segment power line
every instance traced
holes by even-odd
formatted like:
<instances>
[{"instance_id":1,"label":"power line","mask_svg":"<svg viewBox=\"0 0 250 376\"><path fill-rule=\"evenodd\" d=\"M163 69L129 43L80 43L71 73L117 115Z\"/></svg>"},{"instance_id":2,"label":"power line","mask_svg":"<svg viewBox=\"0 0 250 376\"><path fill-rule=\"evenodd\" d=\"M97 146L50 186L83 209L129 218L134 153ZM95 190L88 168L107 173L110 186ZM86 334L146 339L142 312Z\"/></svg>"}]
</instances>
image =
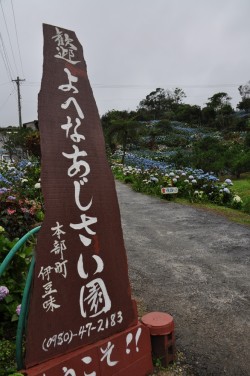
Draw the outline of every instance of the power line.
<instances>
[{"instance_id":1,"label":"power line","mask_svg":"<svg viewBox=\"0 0 250 376\"><path fill-rule=\"evenodd\" d=\"M1 31L0 33L0 40L2 44L2 49L0 49L1 54L7 73L8 77L9 76L11 82L12 78L12 71L10 63L8 57L7 53L2 36Z\"/></svg>"},{"instance_id":2,"label":"power line","mask_svg":"<svg viewBox=\"0 0 250 376\"><path fill-rule=\"evenodd\" d=\"M14 22L15 28L15 30L17 42L18 49L20 62L21 66L22 74L24 77L23 67L21 55L19 42L17 30L15 15L14 10L13 4L12 0L11 1L12 9Z\"/></svg>"},{"instance_id":3,"label":"power line","mask_svg":"<svg viewBox=\"0 0 250 376\"><path fill-rule=\"evenodd\" d=\"M2 2L0 3L1 5L1 7L4 20L7 33L10 46L11 50L14 63L16 69L16 73L18 73L18 71L15 58L12 45L9 32L6 20L5 15L2 4Z\"/></svg>"},{"instance_id":4,"label":"power line","mask_svg":"<svg viewBox=\"0 0 250 376\"><path fill-rule=\"evenodd\" d=\"M6 83L1 83L0 86L3 86L9 84L9 82L4 82Z\"/></svg>"},{"instance_id":5,"label":"power line","mask_svg":"<svg viewBox=\"0 0 250 376\"><path fill-rule=\"evenodd\" d=\"M164 84L104 84L94 83L93 82L92 87L96 89L143 89L147 89L159 87L177 87L192 88L196 89L205 88L211 89L210 88L220 88L226 87L231 88L240 86L240 83L235 83L213 84L179 84L181 83L175 84L168 84L170 83ZM38 86L42 83L41 82L29 81L25 81L27 82L23 85L26 86Z\"/></svg>"},{"instance_id":6,"label":"power line","mask_svg":"<svg viewBox=\"0 0 250 376\"><path fill-rule=\"evenodd\" d=\"M23 86L28 87L36 87L41 85L41 82L32 82L26 81L25 85L24 83Z\"/></svg>"},{"instance_id":7,"label":"power line","mask_svg":"<svg viewBox=\"0 0 250 376\"><path fill-rule=\"evenodd\" d=\"M171 84L167 83L167 84L119 84L93 84L92 86L97 89L127 89L125 88L132 89L130 88L137 89L143 89L159 87L172 87L191 88L197 89L204 88L224 88L222 87L229 88L237 87L241 84L235 84L237 83L231 84L183 84L177 83L179 84Z\"/></svg>"},{"instance_id":8,"label":"power line","mask_svg":"<svg viewBox=\"0 0 250 376\"><path fill-rule=\"evenodd\" d=\"M15 89L12 90L12 91L5 100L0 106L0 109L2 109L6 104L9 100L11 96L12 96L15 91Z\"/></svg>"}]
</instances>

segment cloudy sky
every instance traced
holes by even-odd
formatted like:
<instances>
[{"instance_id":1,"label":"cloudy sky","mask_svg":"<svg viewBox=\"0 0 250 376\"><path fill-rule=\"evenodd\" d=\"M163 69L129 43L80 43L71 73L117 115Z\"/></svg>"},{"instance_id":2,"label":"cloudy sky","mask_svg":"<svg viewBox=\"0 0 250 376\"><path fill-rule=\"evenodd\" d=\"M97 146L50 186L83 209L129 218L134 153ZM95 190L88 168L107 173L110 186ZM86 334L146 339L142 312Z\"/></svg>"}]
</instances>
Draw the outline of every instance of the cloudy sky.
<instances>
[{"instance_id":1,"label":"cloudy sky","mask_svg":"<svg viewBox=\"0 0 250 376\"><path fill-rule=\"evenodd\" d=\"M112 109L127 110L134 110L145 96L158 87L166 89L182 88L187 96L185 102L203 107L209 97L218 92L227 92L232 98L233 108L240 101L238 86L250 80L250 51L249 47L250 31L250 0L83 0L0 0L0 126L18 125L18 118L16 84L10 80L19 77L26 80L21 83L22 109L22 121L27 122L37 119L37 97L41 84L43 57L43 43L42 24L46 23L75 31L80 42L83 46L89 77L100 115Z\"/></svg>"}]
</instances>

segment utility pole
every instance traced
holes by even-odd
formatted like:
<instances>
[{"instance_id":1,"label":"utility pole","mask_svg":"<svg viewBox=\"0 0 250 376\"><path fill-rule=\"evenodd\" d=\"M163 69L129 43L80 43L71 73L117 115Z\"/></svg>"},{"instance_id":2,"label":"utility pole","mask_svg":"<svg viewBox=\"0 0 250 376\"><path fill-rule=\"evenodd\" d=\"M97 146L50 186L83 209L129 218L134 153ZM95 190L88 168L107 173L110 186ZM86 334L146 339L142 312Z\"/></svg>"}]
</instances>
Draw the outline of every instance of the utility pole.
<instances>
[{"instance_id":1,"label":"utility pole","mask_svg":"<svg viewBox=\"0 0 250 376\"><path fill-rule=\"evenodd\" d=\"M18 98L18 106L19 122L19 126L21 129L22 125L21 108L21 102L20 87L20 83L21 81L25 81L25 79L20 79L17 75L17 79L11 81L16 82L17 86Z\"/></svg>"}]
</instances>

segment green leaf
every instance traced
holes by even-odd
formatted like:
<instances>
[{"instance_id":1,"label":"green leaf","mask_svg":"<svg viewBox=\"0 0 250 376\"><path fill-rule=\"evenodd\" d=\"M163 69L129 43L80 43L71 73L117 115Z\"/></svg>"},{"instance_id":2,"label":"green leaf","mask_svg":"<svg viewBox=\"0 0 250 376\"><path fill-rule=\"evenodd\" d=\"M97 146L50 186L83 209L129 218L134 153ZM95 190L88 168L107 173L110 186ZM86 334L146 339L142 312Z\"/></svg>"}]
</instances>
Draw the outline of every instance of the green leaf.
<instances>
[{"instance_id":1,"label":"green leaf","mask_svg":"<svg viewBox=\"0 0 250 376\"><path fill-rule=\"evenodd\" d=\"M11 322L19 321L18 320L18 315L16 313L12 315Z\"/></svg>"},{"instance_id":2,"label":"green leaf","mask_svg":"<svg viewBox=\"0 0 250 376\"><path fill-rule=\"evenodd\" d=\"M12 295L7 295L5 298L5 302L8 303L9 303L14 301L14 297L13 299Z\"/></svg>"}]
</instances>

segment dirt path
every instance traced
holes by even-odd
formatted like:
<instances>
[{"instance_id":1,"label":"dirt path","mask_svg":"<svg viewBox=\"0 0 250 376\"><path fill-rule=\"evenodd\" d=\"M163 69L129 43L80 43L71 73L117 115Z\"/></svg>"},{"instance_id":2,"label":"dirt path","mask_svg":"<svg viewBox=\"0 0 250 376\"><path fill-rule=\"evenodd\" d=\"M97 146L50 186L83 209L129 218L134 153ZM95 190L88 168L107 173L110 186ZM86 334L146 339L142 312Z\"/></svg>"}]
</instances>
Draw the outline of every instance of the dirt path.
<instances>
[{"instance_id":1,"label":"dirt path","mask_svg":"<svg viewBox=\"0 0 250 376\"><path fill-rule=\"evenodd\" d=\"M177 347L184 353L195 374L202 376L250 376L250 264L250 229L230 222L219 216L200 210L133 192L129 187L117 182L117 190L121 213L125 243L127 251L131 283L135 294L144 300L148 311L163 311L173 315L176 327Z\"/></svg>"}]
</instances>

